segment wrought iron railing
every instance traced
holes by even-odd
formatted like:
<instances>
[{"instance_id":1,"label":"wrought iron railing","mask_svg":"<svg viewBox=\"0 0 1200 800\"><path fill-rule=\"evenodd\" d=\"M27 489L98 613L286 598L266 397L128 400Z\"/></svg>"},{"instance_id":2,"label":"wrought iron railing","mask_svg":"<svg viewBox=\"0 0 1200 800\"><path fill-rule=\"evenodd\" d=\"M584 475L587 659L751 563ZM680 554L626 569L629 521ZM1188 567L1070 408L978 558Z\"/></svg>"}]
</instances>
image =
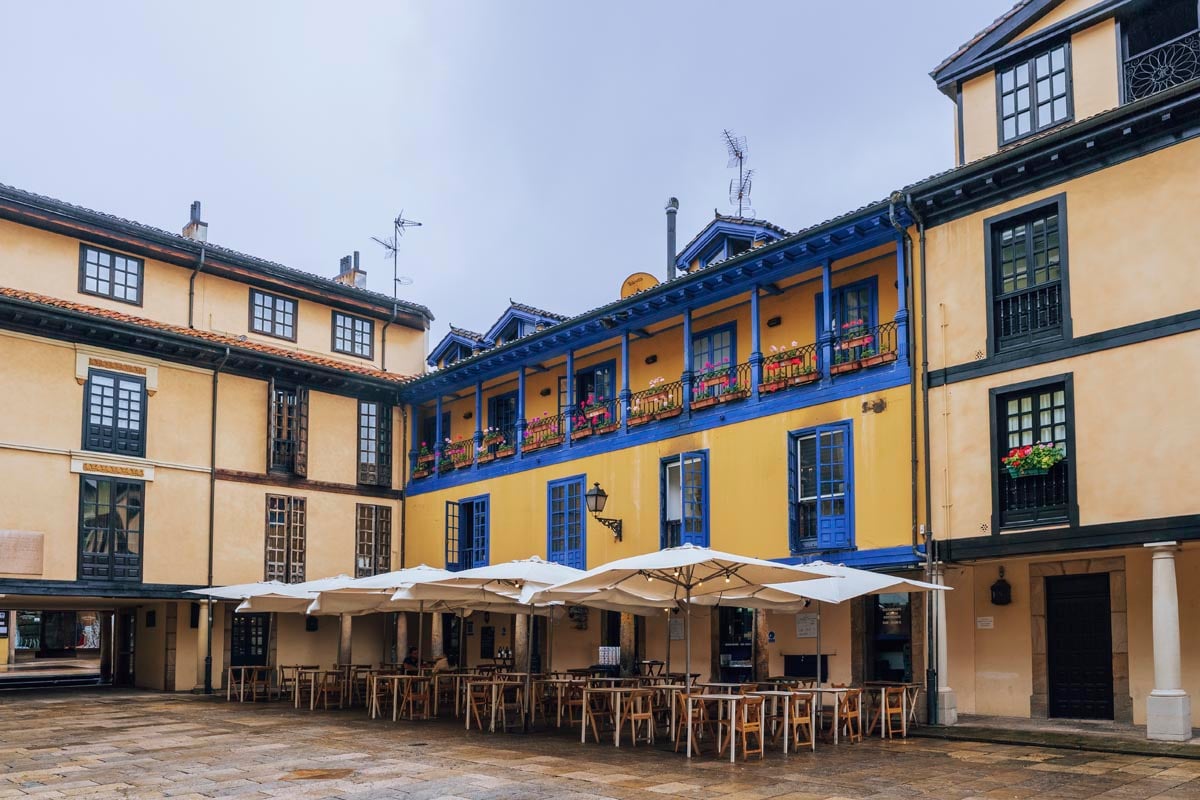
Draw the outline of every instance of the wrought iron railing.
<instances>
[{"instance_id":1,"label":"wrought iron railing","mask_svg":"<svg viewBox=\"0 0 1200 800\"><path fill-rule=\"evenodd\" d=\"M1013 477L1004 469L1000 470L999 485L1000 523L1005 526L1038 524L1064 521L1068 519L1070 502L1069 463L1064 460L1056 464L1044 475Z\"/></svg>"},{"instance_id":2,"label":"wrought iron railing","mask_svg":"<svg viewBox=\"0 0 1200 800\"><path fill-rule=\"evenodd\" d=\"M682 411L683 386L681 381L669 382L660 382L648 389L633 394L630 399L628 423L631 427L643 424L654 420L678 416Z\"/></svg>"},{"instance_id":3,"label":"wrought iron railing","mask_svg":"<svg viewBox=\"0 0 1200 800\"><path fill-rule=\"evenodd\" d=\"M494 460L513 456L516 450L517 432L515 424L497 427L493 427L484 431L481 444L477 451L477 459L479 463L487 463Z\"/></svg>"},{"instance_id":4,"label":"wrought iron railing","mask_svg":"<svg viewBox=\"0 0 1200 800\"><path fill-rule=\"evenodd\" d=\"M1126 101L1138 100L1200 76L1200 31L1192 31L1125 60L1124 69Z\"/></svg>"},{"instance_id":5,"label":"wrought iron railing","mask_svg":"<svg viewBox=\"0 0 1200 800\"><path fill-rule=\"evenodd\" d=\"M830 367L831 374L840 374L892 362L897 359L897 323L888 322L873 327L863 326L844 327L832 342L833 361Z\"/></svg>"},{"instance_id":6,"label":"wrought iron railing","mask_svg":"<svg viewBox=\"0 0 1200 800\"><path fill-rule=\"evenodd\" d=\"M780 390L820 380L819 359L819 347L816 343L768 353L763 359L760 394L769 394Z\"/></svg>"},{"instance_id":7,"label":"wrought iron railing","mask_svg":"<svg viewBox=\"0 0 1200 800\"><path fill-rule=\"evenodd\" d=\"M438 465L439 471L444 472L454 469L460 469L469 467L474 463L475 447L473 438L444 443L442 447L441 459Z\"/></svg>"},{"instance_id":8,"label":"wrought iron railing","mask_svg":"<svg viewBox=\"0 0 1200 800\"><path fill-rule=\"evenodd\" d=\"M1063 303L1061 282L1055 281L1042 284L1022 292L1004 296L996 300L994 306L994 330L999 348L1003 348L1061 337L1063 320L1062 315Z\"/></svg>"},{"instance_id":9,"label":"wrought iron railing","mask_svg":"<svg viewBox=\"0 0 1200 800\"><path fill-rule=\"evenodd\" d=\"M559 445L565 440L566 420L564 414L557 414L537 417L527 423L524 438L522 442L522 452L529 452Z\"/></svg>"},{"instance_id":10,"label":"wrought iron railing","mask_svg":"<svg viewBox=\"0 0 1200 800\"><path fill-rule=\"evenodd\" d=\"M752 369L749 363L723 365L700 372L693 377L691 407L696 410L748 397L751 393Z\"/></svg>"},{"instance_id":11,"label":"wrought iron railing","mask_svg":"<svg viewBox=\"0 0 1200 800\"><path fill-rule=\"evenodd\" d=\"M593 435L600 435L617 431L621 426L621 407L619 402L612 398L589 398L589 400L579 404L576 410L572 415L572 439L576 440Z\"/></svg>"}]
</instances>

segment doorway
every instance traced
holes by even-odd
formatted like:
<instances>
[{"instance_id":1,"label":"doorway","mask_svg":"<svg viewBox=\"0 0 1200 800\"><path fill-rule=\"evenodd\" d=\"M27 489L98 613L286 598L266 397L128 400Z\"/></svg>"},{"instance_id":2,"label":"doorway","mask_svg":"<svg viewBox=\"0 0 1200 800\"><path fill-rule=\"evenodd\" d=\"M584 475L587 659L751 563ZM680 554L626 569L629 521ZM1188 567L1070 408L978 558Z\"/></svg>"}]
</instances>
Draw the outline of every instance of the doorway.
<instances>
[{"instance_id":1,"label":"doorway","mask_svg":"<svg viewBox=\"0 0 1200 800\"><path fill-rule=\"evenodd\" d=\"M1109 576L1107 572L1047 577L1045 581L1049 717L1112 720L1114 716L1114 693Z\"/></svg>"},{"instance_id":2,"label":"doorway","mask_svg":"<svg viewBox=\"0 0 1200 800\"><path fill-rule=\"evenodd\" d=\"M251 614L235 613L233 617L230 653L230 666L268 666L267 650L269 639L270 615L266 613Z\"/></svg>"}]
</instances>

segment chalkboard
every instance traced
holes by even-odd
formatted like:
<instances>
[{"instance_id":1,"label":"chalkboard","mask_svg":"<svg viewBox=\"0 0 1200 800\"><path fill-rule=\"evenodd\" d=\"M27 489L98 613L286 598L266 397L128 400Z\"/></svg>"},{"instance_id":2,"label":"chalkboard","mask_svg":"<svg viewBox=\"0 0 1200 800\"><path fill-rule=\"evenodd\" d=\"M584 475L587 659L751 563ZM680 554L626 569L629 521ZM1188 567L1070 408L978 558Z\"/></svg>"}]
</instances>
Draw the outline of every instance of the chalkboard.
<instances>
[{"instance_id":1,"label":"chalkboard","mask_svg":"<svg viewBox=\"0 0 1200 800\"><path fill-rule=\"evenodd\" d=\"M493 659L495 656L495 628L492 626L481 626L480 631L480 659Z\"/></svg>"}]
</instances>

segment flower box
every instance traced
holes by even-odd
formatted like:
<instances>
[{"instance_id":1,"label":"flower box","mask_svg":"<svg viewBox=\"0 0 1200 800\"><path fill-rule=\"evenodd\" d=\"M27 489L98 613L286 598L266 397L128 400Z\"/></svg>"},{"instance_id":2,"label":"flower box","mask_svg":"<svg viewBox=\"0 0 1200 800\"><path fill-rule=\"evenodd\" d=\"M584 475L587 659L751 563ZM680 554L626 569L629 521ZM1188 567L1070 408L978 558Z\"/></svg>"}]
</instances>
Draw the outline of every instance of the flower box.
<instances>
[{"instance_id":1,"label":"flower box","mask_svg":"<svg viewBox=\"0 0 1200 800\"><path fill-rule=\"evenodd\" d=\"M432 474L432 469L428 467L422 467L424 468L419 468L413 471L412 476L413 479L421 479L427 477Z\"/></svg>"},{"instance_id":2,"label":"flower box","mask_svg":"<svg viewBox=\"0 0 1200 800\"><path fill-rule=\"evenodd\" d=\"M714 376L701 379L698 384L698 388L704 390L715 390L719 391L725 388L729 385L729 380L728 376Z\"/></svg>"},{"instance_id":3,"label":"flower box","mask_svg":"<svg viewBox=\"0 0 1200 800\"><path fill-rule=\"evenodd\" d=\"M583 428L572 431L571 436L572 441L579 440L591 436L592 432L591 428Z\"/></svg>"},{"instance_id":4,"label":"flower box","mask_svg":"<svg viewBox=\"0 0 1200 800\"><path fill-rule=\"evenodd\" d=\"M761 383L759 386L759 390L760 394L767 394L776 392L785 389L788 385L787 381L780 379L774 379L767 382Z\"/></svg>"},{"instance_id":5,"label":"flower box","mask_svg":"<svg viewBox=\"0 0 1200 800\"><path fill-rule=\"evenodd\" d=\"M481 464L487 463L495 459L495 455L493 453L486 451L479 454L476 458L476 462Z\"/></svg>"},{"instance_id":6,"label":"flower box","mask_svg":"<svg viewBox=\"0 0 1200 800\"><path fill-rule=\"evenodd\" d=\"M660 410L653 415L656 420L663 420L679 416L682 412L682 407L674 407L668 409Z\"/></svg>"},{"instance_id":7,"label":"flower box","mask_svg":"<svg viewBox=\"0 0 1200 800\"><path fill-rule=\"evenodd\" d=\"M593 429L593 433L597 435L603 435L620 429L621 425L618 421L597 426Z\"/></svg>"},{"instance_id":8,"label":"flower box","mask_svg":"<svg viewBox=\"0 0 1200 800\"><path fill-rule=\"evenodd\" d=\"M839 348L844 350L856 347L865 346L871 344L873 340L873 336L865 334L843 339L839 342Z\"/></svg>"},{"instance_id":9,"label":"flower box","mask_svg":"<svg viewBox=\"0 0 1200 800\"><path fill-rule=\"evenodd\" d=\"M606 416L609 412L608 406L604 405L584 409L584 416L593 421L599 418Z\"/></svg>"},{"instance_id":10,"label":"flower box","mask_svg":"<svg viewBox=\"0 0 1200 800\"><path fill-rule=\"evenodd\" d=\"M851 372L860 369L862 365L860 361L856 360L833 364L830 368L830 372L834 375Z\"/></svg>"},{"instance_id":11,"label":"flower box","mask_svg":"<svg viewBox=\"0 0 1200 800\"><path fill-rule=\"evenodd\" d=\"M419 465L432 465L435 460L435 455L432 453L427 453L425 454L419 454L416 459L416 463Z\"/></svg>"},{"instance_id":12,"label":"flower box","mask_svg":"<svg viewBox=\"0 0 1200 800\"><path fill-rule=\"evenodd\" d=\"M868 367L896 361L898 355L894 352L885 352L867 356L863 356L860 361L863 367Z\"/></svg>"},{"instance_id":13,"label":"flower box","mask_svg":"<svg viewBox=\"0 0 1200 800\"><path fill-rule=\"evenodd\" d=\"M724 394L719 395L716 399L718 403L725 403L742 400L749 396L749 391L744 389L740 389L738 390L725 392Z\"/></svg>"},{"instance_id":14,"label":"flower box","mask_svg":"<svg viewBox=\"0 0 1200 800\"><path fill-rule=\"evenodd\" d=\"M496 449L493 456L495 459L499 459L509 457L515 455L515 445L506 445Z\"/></svg>"},{"instance_id":15,"label":"flower box","mask_svg":"<svg viewBox=\"0 0 1200 800\"><path fill-rule=\"evenodd\" d=\"M817 370L811 371L791 376L787 379L787 385L791 387L803 385L814 382L819 380L821 376Z\"/></svg>"},{"instance_id":16,"label":"flower box","mask_svg":"<svg viewBox=\"0 0 1200 800\"><path fill-rule=\"evenodd\" d=\"M448 459L440 462L438 466L438 473L446 473L452 471L454 468L454 463Z\"/></svg>"},{"instance_id":17,"label":"flower box","mask_svg":"<svg viewBox=\"0 0 1200 800\"><path fill-rule=\"evenodd\" d=\"M630 416L628 420L628 424L630 427L634 427L642 425L654 420L655 416L651 413L634 416Z\"/></svg>"},{"instance_id":18,"label":"flower box","mask_svg":"<svg viewBox=\"0 0 1200 800\"><path fill-rule=\"evenodd\" d=\"M1006 467L1011 478L1016 479L1041 476L1048 474L1049 468L1027 467L1022 468L1018 467Z\"/></svg>"},{"instance_id":19,"label":"flower box","mask_svg":"<svg viewBox=\"0 0 1200 800\"><path fill-rule=\"evenodd\" d=\"M670 401L669 393L661 392L642 398L640 402L645 405L651 407L657 407L667 405Z\"/></svg>"},{"instance_id":20,"label":"flower box","mask_svg":"<svg viewBox=\"0 0 1200 800\"><path fill-rule=\"evenodd\" d=\"M454 463L454 469L463 469L471 467L473 464L473 460L469 459L464 460L456 461Z\"/></svg>"},{"instance_id":21,"label":"flower box","mask_svg":"<svg viewBox=\"0 0 1200 800\"><path fill-rule=\"evenodd\" d=\"M526 452L542 449L562 444L564 437L560 434L555 436L546 438L538 441L526 442L523 448Z\"/></svg>"},{"instance_id":22,"label":"flower box","mask_svg":"<svg viewBox=\"0 0 1200 800\"><path fill-rule=\"evenodd\" d=\"M714 396L696 398L691 403L692 410L699 410L716 405L720 398Z\"/></svg>"}]
</instances>

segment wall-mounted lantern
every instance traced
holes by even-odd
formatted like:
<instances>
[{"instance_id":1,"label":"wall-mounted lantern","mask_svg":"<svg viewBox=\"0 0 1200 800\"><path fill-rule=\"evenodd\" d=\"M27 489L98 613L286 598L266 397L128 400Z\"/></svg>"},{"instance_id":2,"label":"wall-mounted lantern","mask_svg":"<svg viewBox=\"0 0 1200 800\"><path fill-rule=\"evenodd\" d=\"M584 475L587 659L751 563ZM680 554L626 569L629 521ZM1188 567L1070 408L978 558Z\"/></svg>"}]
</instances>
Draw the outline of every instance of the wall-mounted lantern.
<instances>
[{"instance_id":1,"label":"wall-mounted lantern","mask_svg":"<svg viewBox=\"0 0 1200 800\"><path fill-rule=\"evenodd\" d=\"M999 579L990 587L991 597L991 601L993 605L1002 606L1010 604L1012 601L1011 585L1004 578L1004 567L999 567Z\"/></svg>"},{"instance_id":2,"label":"wall-mounted lantern","mask_svg":"<svg viewBox=\"0 0 1200 800\"><path fill-rule=\"evenodd\" d=\"M585 501L588 509L597 521L612 530L616 541L622 541L622 519L608 518L597 516L604 510L608 497L606 492L600 487L599 483L595 482L593 488L585 492Z\"/></svg>"}]
</instances>

